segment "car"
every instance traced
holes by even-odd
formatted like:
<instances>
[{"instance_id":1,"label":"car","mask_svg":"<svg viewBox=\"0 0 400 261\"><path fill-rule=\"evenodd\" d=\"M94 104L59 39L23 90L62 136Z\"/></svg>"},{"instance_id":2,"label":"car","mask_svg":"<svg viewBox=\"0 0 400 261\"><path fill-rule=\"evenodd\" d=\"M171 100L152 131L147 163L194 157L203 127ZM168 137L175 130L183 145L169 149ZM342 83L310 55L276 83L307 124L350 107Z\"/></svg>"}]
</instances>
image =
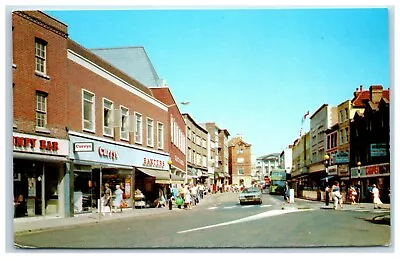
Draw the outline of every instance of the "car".
<instances>
[{"instance_id":1,"label":"car","mask_svg":"<svg viewBox=\"0 0 400 261\"><path fill-rule=\"evenodd\" d=\"M262 194L259 188L257 187L246 187L248 188L244 188L239 195L239 201L240 205L243 205L245 203L255 203L262 204Z\"/></svg>"}]
</instances>

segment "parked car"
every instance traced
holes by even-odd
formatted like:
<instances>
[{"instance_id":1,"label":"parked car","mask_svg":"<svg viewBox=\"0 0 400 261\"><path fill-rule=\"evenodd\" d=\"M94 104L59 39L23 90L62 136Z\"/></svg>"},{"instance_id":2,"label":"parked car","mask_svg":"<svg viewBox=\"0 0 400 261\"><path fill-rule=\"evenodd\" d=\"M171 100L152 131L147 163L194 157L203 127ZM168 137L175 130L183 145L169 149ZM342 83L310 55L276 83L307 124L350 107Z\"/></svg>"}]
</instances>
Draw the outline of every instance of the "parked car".
<instances>
[{"instance_id":1,"label":"parked car","mask_svg":"<svg viewBox=\"0 0 400 261\"><path fill-rule=\"evenodd\" d=\"M262 194L259 188L257 187L246 187L248 188L244 188L239 195L239 202L242 206L245 203L255 203L262 204Z\"/></svg>"}]
</instances>

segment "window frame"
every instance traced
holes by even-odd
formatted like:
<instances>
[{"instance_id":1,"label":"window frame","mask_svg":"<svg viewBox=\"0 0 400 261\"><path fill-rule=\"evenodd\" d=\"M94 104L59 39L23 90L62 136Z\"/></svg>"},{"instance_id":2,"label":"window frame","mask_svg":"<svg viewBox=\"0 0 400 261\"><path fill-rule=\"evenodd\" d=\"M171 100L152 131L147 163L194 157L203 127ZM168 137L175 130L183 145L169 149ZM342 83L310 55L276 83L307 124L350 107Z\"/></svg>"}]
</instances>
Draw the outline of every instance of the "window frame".
<instances>
[{"instance_id":1,"label":"window frame","mask_svg":"<svg viewBox=\"0 0 400 261\"><path fill-rule=\"evenodd\" d=\"M41 91L37 90L35 94L35 128L38 130L47 130L48 120L47 110L48 106L48 101L47 96L48 98L48 93ZM38 115L43 115L44 118L39 120L43 121L43 126L39 126L38 123ZM38 98L41 97L44 99L40 102L42 104L40 105L46 107L44 108L39 108L39 102Z\"/></svg>"},{"instance_id":2,"label":"window frame","mask_svg":"<svg viewBox=\"0 0 400 261\"><path fill-rule=\"evenodd\" d=\"M148 117L146 117L146 142L147 146L152 147L154 147L154 120L152 118ZM149 129L149 122L152 122L151 129ZM149 130L151 130L151 135L149 135ZM151 141L151 143L148 142Z\"/></svg>"},{"instance_id":3,"label":"window frame","mask_svg":"<svg viewBox=\"0 0 400 261\"><path fill-rule=\"evenodd\" d=\"M142 114L138 112L134 112L135 121L135 125L134 138L135 143L139 144L143 144L143 116ZM138 124L138 117L136 116L140 116L140 124ZM139 129L139 133L138 131ZM139 140L138 138L139 136Z\"/></svg>"},{"instance_id":4,"label":"window frame","mask_svg":"<svg viewBox=\"0 0 400 261\"><path fill-rule=\"evenodd\" d=\"M122 105L120 105L120 107L121 115L120 113L121 118L120 135L120 139L124 141L128 141L128 143L130 139L129 134L130 127L129 112L129 108L126 107ZM124 115L126 119L125 120L126 126L124 126L124 123L123 117ZM126 114L124 114L124 109L126 112ZM125 127L125 130L121 130L124 128L122 127ZM123 134L127 136L125 137L123 137Z\"/></svg>"},{"instance_id":5,"label":"window frame","mask_svg":"<svg viewBox=\"0 0 400 261\"><path fill-rule=\"evenodd\" d=\"M96 121L95 112L95 105L96 97L94 93L89 91L85 89L82 89L82 129L83 131L87 131L93 133L95 133L96 128L95 119ZM85 97L84 99L85 92L90 95L92 95L93 100L92 101L92 110L91 114L92 120L92 129L89 129L85 128Z\"/></svg>"},{"instance_id":6,"label":"window frame","mask_svg":"<svg viewBox=\"0 0 400 261\"><path fill-rule=\"evenodd\" d=\"M160 149L164 150L164 123L157 121L157 148ZM159 132L160 130L160 125L161 127L161 136ZM160 144L161 142L161 146Z\"/></svg>"},{"instance_id":7,"label":"window frame","mask_svg":"<svg viewBox=\"0 0 400 261\"><path fill-rule=\"evenodd\" d=\"M40 38L36 37L35 38L35 45L34 50L35 60L34 58L35 64L35 73L37 73L44 76L47 76L47 48L48 42ZM44 55L42 57L41 55L37 53L38 47L37 49L37 45L42 46L43 46L43 50L39 50L40 52L42 51ZM44 63L42 64L38 65L43 67L43 71L37 69L38 64L38 60L42 61Z\"/></svg>"},{"instance_id":8,"label":"window frame","mask_svg":"<svg viewBox=\"0 0 400 261\"><path fill-rule=\"evenodd\" d=\"M103 136L110 137L114 137L114 130L113 126L114 118L114 103L110 100L106 98L103 97L102 100L102 128ZM104 109L106 109L110 110L110 118L111 116L110 122L109 122L111 126L105 126L105 118ZM111 108L106 108L105 105L106 102L111 103ZM108 128L111 130L111 134L109 134L105 132L106 128Z\"/></svg>"}]
</instances>

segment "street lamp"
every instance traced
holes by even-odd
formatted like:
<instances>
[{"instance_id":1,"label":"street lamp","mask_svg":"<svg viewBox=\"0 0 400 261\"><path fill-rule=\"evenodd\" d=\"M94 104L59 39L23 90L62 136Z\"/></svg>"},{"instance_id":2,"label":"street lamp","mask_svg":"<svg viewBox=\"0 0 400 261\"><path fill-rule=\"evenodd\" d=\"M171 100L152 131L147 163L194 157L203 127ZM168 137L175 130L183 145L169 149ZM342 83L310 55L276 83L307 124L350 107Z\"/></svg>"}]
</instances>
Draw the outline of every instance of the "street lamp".
<instances>
[{"instance_id":1,"label":"street lamp","mask_svg":"<svg viewBox=\"0 0 400 261\"><path fill-rule=\"evenodd\" d=\"M169 191L170 189L168 202L169 208L169 210L172 210L172 176L171 169L172 161L170 160L168 161L169 169L169 184L170 182Z\"/></svg>"},{"instance_id":2,"label":"street lamp","mask_svg":"<svg viewBox=\"0 0 400 261\"><path fill-rule=\"evenodd\" d=\"M329 158L330 158L328 154L327 153L324 157L325 163L324 161L325 165L325 173L326 177L325 182L326 180L325 193L325 203L327 207L329 204L329 197L328 180L328 172Z\"/></svg>"}]
</instances>

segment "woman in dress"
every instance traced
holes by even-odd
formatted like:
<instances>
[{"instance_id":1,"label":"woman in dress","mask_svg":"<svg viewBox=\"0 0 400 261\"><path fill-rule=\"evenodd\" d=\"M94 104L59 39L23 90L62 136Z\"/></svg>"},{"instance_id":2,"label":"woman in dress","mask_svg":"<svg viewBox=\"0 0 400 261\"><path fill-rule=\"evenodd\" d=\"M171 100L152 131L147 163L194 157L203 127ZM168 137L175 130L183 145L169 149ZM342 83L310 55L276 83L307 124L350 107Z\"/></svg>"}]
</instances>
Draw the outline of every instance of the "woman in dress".
<instances>
[{"instance_id":1,"label":"woman in dress","mask_svg":"<svg viewBox=\"0 0 400 261\"><path fill-rule=\"evenodd\" d=\"M332 193L334 201L334 209L337 209L338 204L339 202L339 204L342 210L343 209L342 200L342 196L340 192L339 182L338 181L334 181L336 182L332 185Z\"/></svg>"},{"instance_id":2,"label":"woman in dress","mask_svg":"<svg viewBox=\"0 0 400 261\"><path fill-rule=\"evenodd\" d=\"M374 209L379 208L381 208L382 203L380 199L379 190L376 186L377 185L373 184L372 192L373 196Z\"/></svg>"},{"instance_id":3,"label":"woman in dress","mask_svg":"<svg viewBox=\"0 0 400 261\"><path fill-rule=\"evenodd\" d=\"M116 189L114 193L115 195L114 203L115 211L119 208L122 213L122 208L121 208L123 192L120 188L120 185L116 185Z\"/></svg>"}]
</instances>

